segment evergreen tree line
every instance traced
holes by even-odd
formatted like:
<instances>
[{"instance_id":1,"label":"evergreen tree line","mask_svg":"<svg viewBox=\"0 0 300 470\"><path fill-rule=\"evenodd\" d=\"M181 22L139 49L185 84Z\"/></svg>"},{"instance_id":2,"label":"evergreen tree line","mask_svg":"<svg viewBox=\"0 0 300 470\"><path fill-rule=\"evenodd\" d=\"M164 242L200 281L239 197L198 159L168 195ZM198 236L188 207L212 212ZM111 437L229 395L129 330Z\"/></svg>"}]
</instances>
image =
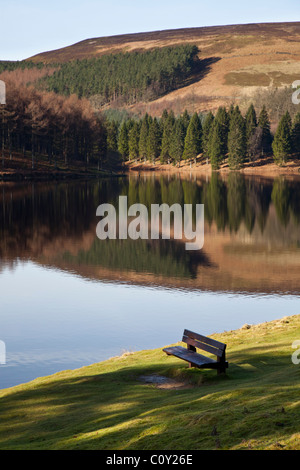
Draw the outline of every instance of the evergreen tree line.
<instances>
[{"instance_id":1,"label":"evergreen tree line","mask_svg":"<svg viewBox=\"0 0 300 470\"><path fill-rule=\"evenodd\" d=\"M14 71L19 69L23 70L28 69L35 69L33 68L41 69L49 67L47 66L49 65L42 63L44 62L34 62L29 60L27 61L4 61L0 60L0 74L4 71ZM57 64L51 64L51 67L58 66Z\"/></svg>"},{"instance_id":2,"label":"evergreen tree line","mask_svg":"<svg viewBox=\"0 0 300 470\"><path fill-rule=\"evenodd\" d=\"M164 111L160 119L150 116L146 113L142 119L138 120L130 119L124 120L120 126L114 121L109 122L107 126L108 148L119 152L124 160L146 160L154 162L159 156L162 163L180 164L181 159L186 160L196 159L200 154L211 163L213 169L217 170L227 158L230 169L238 169L242 167L245 161L253 161L262 156L273 154L275 162L279 165L287 162L290 157L300 157L300 113L296 114L293 121L287 111L282 117L273 136L270 129L270 121L266 107L264 105L257 118L256 110L251 103L244 117L238 106L231 106L228 110L224 107L219 107L215 115L211 111L204 116L194 113L191 117L186 110L182 115L175 117L173 111Z\"/></svg>"},{"instance_id":3,"label":"evergreen tree line","mask_svg":"<svg viewBox=\"0 0 300 470\"><path fill-rule=\"evenodd\" d=\"M182 45L151 49L147 51L131 52L104 55L99 57L79 60L74 60L64 63L45 64L41 62L23 61L0 61L0 73L6 72L27 71L35 69L46 72L41 76L31 82L39 91L49 91L65 96L75 94L80 98L96 98L96 102L101 105L113 101L120 100L124 103L131 103L141 100L149 100L182 86L192 78L194 72L198 71L200 61L197 56L198 48L193 44ZM47 72L51 68L51 74Z\"/></svg>"},{"instance_id":4,"label":"evergreen tree line","mask_svg":"<svg viewBox=\"0 0 300 470\"><path fill-rule=\"evenodd\" d=\"M32 87L21 86L7 82L7 104L0 107L0 137L3 168L6 154L21 153L25 158L30 152L33 169L38 155L47 155L50 163L62 161L66 164L77 162L100 166L105 163L113 167L121 155L123 161L130 160L155 162L158 158L163 163L180 164L181 159L193 161L199 158L209 161L214 169L218 169L226 158L231 169L240 169L246 160L253 161L262 155L273 155L276 163L280 165L288 161L291 156L299 158L300 154L300 113L296 114L293 121L287 111L282 117L273 136L270 130L270 121L265 105L257 116L252 103L243 117L238 106L228 108L220 107L215 114L210 112L204 116L197 113L191 115L186 111L176 117L173 111L164 110L160 119L146 114L140 118L126 118L120 123L110 119L105 119L95 113L87 99L80 99L75 95L63 97L53 92L41 92Z\"/></svg>"},{"instance_id":5,"label":"evergreen tree line","mask_svg":"<svg viewBox=\"0 0 300 470\"><path fill-rule=\"evenodd\" d=\"M95 58L70 61L61 65L51 76L40 78L38 86L46 90L67 96L74 93L79 97L90 97L98 94L100 104L116 100L121 97L123 102L132 103L142 99L150 99L177 88L183 84L186 79L190 77L199 61L197 58L198 48L190 44L170 47L157 48L142 52L131 52L105 55Z\"/></svg>"}]
</instances>

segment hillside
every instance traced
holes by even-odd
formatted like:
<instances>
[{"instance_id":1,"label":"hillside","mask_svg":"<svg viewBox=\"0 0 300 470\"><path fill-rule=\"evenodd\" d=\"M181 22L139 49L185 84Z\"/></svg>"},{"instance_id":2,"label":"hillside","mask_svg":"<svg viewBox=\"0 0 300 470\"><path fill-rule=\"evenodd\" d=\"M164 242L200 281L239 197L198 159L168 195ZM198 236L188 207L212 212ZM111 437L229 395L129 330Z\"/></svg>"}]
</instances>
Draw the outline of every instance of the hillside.
<instances>
[{"instance_id":1,"label":"hillside","mask_svg":"<svg viewBox=\"0 0 300 470\"><path fill-rule=\"evenodd\" d=\"M170 92L159 98L148 103L140 102L129 107L134 111L141 113L147 111L154 115L160 115L164 107L179 112L186 108L192 111L204 111L208 109L215 109L220 105L228 105L236 100L242 103L246 99L254 97L259 90L267 91L271 89L283 87L291 87L292 82L300 78L300 50L299 46L300 34L300 22L292 23L275 23L219 26L160 31L95 38L91 38L61 49L45 52L27 59L33 62L43 62L47 64L62 63L75 59L81 60L98 57L112 53L129 52L133 51L138 52L158 48L183 44L192 44L197 46L199 50L198 56L204 66L197 80L182 88Z\"/></svg>"}]
</instances>

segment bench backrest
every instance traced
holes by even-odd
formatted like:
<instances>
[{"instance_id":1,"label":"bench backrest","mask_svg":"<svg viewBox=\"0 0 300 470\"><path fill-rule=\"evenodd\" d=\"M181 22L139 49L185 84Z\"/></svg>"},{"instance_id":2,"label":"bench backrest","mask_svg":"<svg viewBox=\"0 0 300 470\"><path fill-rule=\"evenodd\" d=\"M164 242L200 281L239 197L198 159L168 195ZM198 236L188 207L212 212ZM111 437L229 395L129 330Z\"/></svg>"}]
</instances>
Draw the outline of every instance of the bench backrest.
<instances>
[{"instance_id":1,"label":"bench backrest","mask_svg":"<svg viewBox=\"0 0 300 470\"><path fill-rule=\"evenodd\" d=\"M201 335L185 329L183 335L182 341L189 345L188 346L204 350L215 355L219 358L223 358L225 355L226 344L220 342L210 338Z\"/></svg>"}]
</instances>

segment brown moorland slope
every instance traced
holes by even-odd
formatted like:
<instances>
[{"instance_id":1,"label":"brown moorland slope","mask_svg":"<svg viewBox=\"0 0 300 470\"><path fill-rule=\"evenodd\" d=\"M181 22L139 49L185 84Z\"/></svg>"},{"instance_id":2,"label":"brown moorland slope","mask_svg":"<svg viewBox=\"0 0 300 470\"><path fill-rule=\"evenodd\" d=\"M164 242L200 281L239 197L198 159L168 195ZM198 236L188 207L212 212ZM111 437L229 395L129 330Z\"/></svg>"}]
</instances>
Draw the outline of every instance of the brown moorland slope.
<instances>
[{"instance_id":1,"label":"brown moorland slope","mask_svg":"<svg viewBox=\"0 0 300 470\"><path fill-rule=\"evenodd\" d=\"M206 70L206 74L198 81L149 103L138 103L131 107L133 111L142 113L146 111L154 115L159 114L165 108L180 112L184 107L192 111L204 111L210 109L215 109L220 105L228 105L234 102L242 102L251 98L260 90L268 90L274 88L290 87L295 80L300 79L300 21L289 23L272 23L233 25L181 29L139 33L88 39L60 49L46 52L30 57L32 61L50 63L69 61L75 59L89 58L122 51L136 51L185 43L191 43L198 46L200 59L207 60L209 65Z\"/></svg>"}]
</instances>

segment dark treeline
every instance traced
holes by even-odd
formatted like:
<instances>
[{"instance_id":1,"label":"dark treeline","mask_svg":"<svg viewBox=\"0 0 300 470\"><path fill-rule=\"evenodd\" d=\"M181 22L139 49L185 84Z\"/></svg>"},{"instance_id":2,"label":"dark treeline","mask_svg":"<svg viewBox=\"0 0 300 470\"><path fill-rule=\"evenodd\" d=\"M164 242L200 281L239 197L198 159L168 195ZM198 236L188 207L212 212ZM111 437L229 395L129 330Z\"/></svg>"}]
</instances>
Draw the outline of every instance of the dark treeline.
<instances>
[{"instance_id":1,"label":"dark treeline","mask_svg":"<svg viewBox=\"0 0 300 470\"><path fill-rule=\"evenodd\" d=\"M179 165L181 160L196 160L198 156L211 163L213 171L219 169L220 165L226 161L231 169L240 169L247 160L252 162L261 157L269 155L273 155L275 163L279 165L287 162L289 158L300 158L300 113L295 114L293 122L288 112L283 115L273 136L270 129L270 120L265 105L258 114L251 103L244 117L238 106L231 106L228 110L224 107L219 107L215 115L211 112L205 115L194 113L191 117L186 110L182 115L176 117L173 112L164 111L160 120L147 114L139 121L131 119L125 120L119 125L115 122L110 122L107 129L108 135L108 148L119 151L124 160L141 160L154 162L159 156L161 163L171 163Z\"/></svg>"},{"instance_id":2,"label":"dark treeline","mask_svg":"<svg viewBox=\"0 0 300 470\"><path fill-rule=\"evenodd\" d=\"M19 69L23 70L28 69L33 69L35 68L40 69L48 67L47 65L42 62L34 62L29 60L27 61L1 61L0 59L0 74L4 71L14 71ZM52 63L51 67L55 66Z\"/></svg>"},{"instance_id":3,"label":"dark treeline","mask_svg":"<svg viewBox=\"0 0 300 470\"><path fill-rule=\"evenodd\" d=\"M238 106L232 106L228 109L220 106L214 115L211 111L204 115L196 113L191 115L186 111L176 117L173 111L164 110L160 118L153 117L147 114L141 117L123 116L121 120L116 120L95 112L87 98L79 98L74 94L68 97L64 97L53 92L45 92L7 80L7 94L6 105L1 105L0 128L2 167L5 168L5 158L18 154L21 160L31 158L31 166L35 169L40 155L56 168L59 162L67 166L72 163L95 167L119 168L120 161L143 161L167 163L179 165L182 159L192 163L199 161L211 163L213 171L218 169L226 161L231 169L240 169L246 161L253 162L263 156L272 156L276 164L281 165L287 162L289 158L300 158L300 113L296 113L292 121L288 111L283 114L273 135L270 129L270 120L265 105L258 113L252 104L243 116Z\"/></svg>"},{"instance_id":4,"label":"dark treeline","mask_svg":"<svg viewBox=\"0 0 300 470\"><path fill-rule=\"evenodd\" d=\"M43 89L68 96L75 93L79 97L89 97L97 95L100 105L121 98L123 103L133 103L139 100L147 100L161 95L182 86L187 78L191 76L197 67L199 61L197 57L198 50L196 46L188 44L170 47L158 48L143 52L132 52L104 55L100 57L90 59L76 60L61 64L59 68L50 76L41 78L38 85Z\"/></svg>"},{"instance_id":5,"label":"dark treeline","mask_svg":"<svg viewBox=\"0 0 300 470\"><path fill-rule=\"evenodd\" d=\"M102 157L106 155L106 130L103 122L94 112L88 100L78 98L74 95L67 98L53 93L38 92L34 87L19 86L12 81L6 83L6 105L1 105L0 128L2 167L5 167L5 155L12 159L13 155L18 154L25 160L29 156L34 170L38 161L38 157L42 155L48 157L48 162L56 167L59 161L66 165L77 162L87 165L91 163L100 165Z\"/></svg>"}]
</instances>

